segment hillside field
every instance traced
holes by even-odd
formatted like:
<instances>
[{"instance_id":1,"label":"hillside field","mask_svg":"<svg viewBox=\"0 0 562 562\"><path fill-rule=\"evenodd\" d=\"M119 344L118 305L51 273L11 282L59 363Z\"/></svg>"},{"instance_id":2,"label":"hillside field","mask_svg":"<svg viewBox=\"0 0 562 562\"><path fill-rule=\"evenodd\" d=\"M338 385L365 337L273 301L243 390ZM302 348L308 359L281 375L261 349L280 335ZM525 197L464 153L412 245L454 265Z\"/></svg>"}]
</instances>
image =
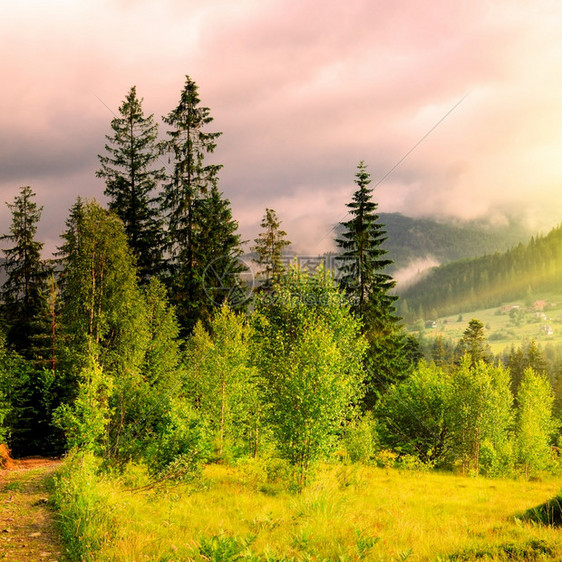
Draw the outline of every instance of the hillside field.
<instances>
[{"instance_id":1,"label":"hillside field","mask_svg":"<svg viewBox=\"0 0 562 562\"><path fill-rule=\"evenodd\" d=\"M472 318L479 320L485 325L488 342L494 353L499 353L513 345L518 346L524 341L534 340L542 346L549 343L558 345L562 345L562 293L545 293L538 297L530 299L521 299L506 303L500 307L496 307L468 312L464 312L434 319L425 319L422 334L426 337L442 336L456 340L460 338ZM420 333L421 323L408 326L409 330L414 333ZM547 303L541 308L541 303Z\"/></svg>"}]
</instances>

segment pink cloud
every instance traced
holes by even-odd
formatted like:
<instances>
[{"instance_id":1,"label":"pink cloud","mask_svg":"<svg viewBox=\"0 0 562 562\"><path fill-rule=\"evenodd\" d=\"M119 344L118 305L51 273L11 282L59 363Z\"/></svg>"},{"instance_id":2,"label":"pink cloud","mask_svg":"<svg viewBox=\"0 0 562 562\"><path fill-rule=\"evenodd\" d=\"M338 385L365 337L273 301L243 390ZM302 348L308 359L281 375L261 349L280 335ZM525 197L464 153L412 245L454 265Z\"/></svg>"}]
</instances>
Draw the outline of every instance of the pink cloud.
<instances>
[{"instance_id":1,"label":"pink cloud","mask_svg":"<svg viewBox=\"0 0 562 562\"><path fill-rule=\"evenodd\" d=\"M441 214L469 218L526 207L536 216L541 208L553 216L562 211L556 189L562 178L562 166L556 164L558 149L562 148L559 69L562 63L562 21L547 0L528 4L507 2L459 2L410 0L398 3L364 0L320 3L312 0L164 1L97 0L87 3L57 0L50 3L33 2L10 5L0 25L3 43L0 65L4 86L0 91L0 196L7 200L19 184L32 183L42 194L57 192L56 209L45 206L48 236L56 237L67 209L78 194L102 196L103 186L93 175L111 118L132 84L145 99L145 110L158 118L175 106L187 73L199 83L203 104L211 108L215 130L224 131L215 157L224 164L221 187L230 198L246 233L255 230L265 207L278 205L296 230L307 221L325 225L338 218L353 189L353 170L360 159L366 160L376 183L467 93L467 98L376 190L382 208L413 214Z\"/></svg>"}]
</instances>

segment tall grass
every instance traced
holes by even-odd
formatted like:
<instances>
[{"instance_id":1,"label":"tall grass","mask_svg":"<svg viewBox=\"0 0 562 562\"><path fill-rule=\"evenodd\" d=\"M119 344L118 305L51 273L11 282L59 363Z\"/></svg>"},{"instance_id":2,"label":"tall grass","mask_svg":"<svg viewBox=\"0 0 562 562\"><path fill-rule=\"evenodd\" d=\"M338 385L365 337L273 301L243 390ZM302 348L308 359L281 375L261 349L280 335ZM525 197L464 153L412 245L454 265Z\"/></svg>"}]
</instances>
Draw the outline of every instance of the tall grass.
<instances>
[{"instance_id":1,"label":"tall grass","mask_svg":"<svg viewBox=\"0 0 562 562\"><path fill-rule=\"evenodd\" d=\"M112 504L115 500L115 491L112 483L98 475L99 461L92 454L74 454L68 457L63 468L55 478L54 485L54 501L59 514L59 525L70 559L83 561L98 560L98 554L107 551L115 537L115 530L121 526L121 521L112 511Z\"/></svg>"},{"instance_id":2,"label":"tall grass","mask_svg":"<svg viewBox=\"0 0 562 562\"><path fill-rule=\"evenodd\" d=\"M474 479L434 472L423 473L352 465L326 466L318 471L315 482L300 494L290 493L282 483L267 481L266 471L243 471L243 467L208 465L200 482L155 489L139 489L134 466L123 478L95 476L95 465L90 459L69 465L58 481L56 498L72 559L125 561L140 560L341 560L525 560L562 559L562 541L556 529L525 521L519 515L559 493L559 484L554 481L532 482Z\"/></svg>"}]
</instances>

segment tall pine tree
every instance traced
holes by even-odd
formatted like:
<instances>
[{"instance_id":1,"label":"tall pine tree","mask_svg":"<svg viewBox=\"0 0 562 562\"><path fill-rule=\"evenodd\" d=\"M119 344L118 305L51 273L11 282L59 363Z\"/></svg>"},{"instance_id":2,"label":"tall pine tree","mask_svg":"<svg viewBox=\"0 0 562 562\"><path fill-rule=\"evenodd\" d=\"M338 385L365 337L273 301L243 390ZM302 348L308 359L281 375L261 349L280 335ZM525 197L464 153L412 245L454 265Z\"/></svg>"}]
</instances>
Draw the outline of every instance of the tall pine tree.
<instances>
[{"instance_id":1,"label":"tall pine tree","mask_svg":"<svg viewBox=\"0 0 562 562\"><path fill-rule=\"evenodd\" d=\"M223 197L215 184L207 195L198 202L198 227L199 233L196 251L197 260L203 268L203 275L202 282L205 295L198 303L198 315L207 325L217 308L227 301L232 309L241 309L245 304L247 294L242 287L240 274L247 269L240 258L242 254L241 243L241 237L237 232L239 223L233 218L229 200Z\"/></svg>"},{"instance_id":2,"label":"tall pine tree","mask_svg":"<svg viewBox=\"0 0 562 562\"><path fill-rule=\"evenodd\" d=\"M7 279L2 288L2 315L6 331L6 342L24 356L38 361L41 351L37 349L39 337L44 334L48 315L46 298L49 269L46 263L41 257L43 244L35 239L42 211L35 201L35 194L28 185L20 189L12 204L7 204L12 214L11 232L1 238L14 244L9 248L3 249Z\"/></svg>"},{"instance_id":3,"label":"tall pine tree","mask_svg":"<svg viewBox=\"0 0 562 562\"><path fill-rule=\"evenodd\" d=\"M56 438L51 422L53 395L53 372L46 369L50 362L51 354L49 334L50 328L48 303L48 280L50 269L41 256L43 244L35 239L42 210L35 202L35 193L26 185L8 206L12 213L10 233L2 237L12 243L11 247L3 250L7 277L2 289L2 318L6 332L6 342L28 361L18 371L19 379L13 388L18 399L13 397L13 415L10 442L15 455L43 454L50 449L54 451L53 445Z\"/></svg>"},{"instance_id":4,"label":"tall pine tree","mask_svg":"<svg viewBox=\"0 0 562 562\"><path fill-rule=\"evenodd\" d=\"M351 300L353 309L363 321L363 329L369 343L365 367L368 374L365 408L371 408L380 394L390 384L403 377L410 367L404 349L406 342L395 308L397 297L391 294L396 282L384 271L392 262L383 246L386 239L386 232L376 211L378 206L372 199L372 190L368 187L371 181L364 162L359 163L355 182L358 188L353 195L352 201L347 205L351 216L350 220L341 223L341 237L335 241L342 251L338 259L340 267L339 275L341 286Z\"/></svg>"},{"instance_id":5,"label":"tall pine tree","mask_svg":"<svg viewBox=\"0 0 562 562\"><path fill-rule=\"evenodd\" d=\"M200 106L198 86L188 76L177 107L162 119L170 126L167 146L173 161L172 175L164 185L162 199L162 210L166 218L167 232L168 281L171 297L184 333L190 333L198 319L208 317L209 310L222 303L223 297L216 298L218 286L225 289L225 294L230 295L230 287L236 286L240 266L237 262L240 240L236 234L237 224L232 218L228 200L223 199L218 189L218 173L222 165L207 163L208 156L214 152L220 132L206 132L206 127L213 121L208 108Z\"/></svg>"},{"instance_id":6,"label":"tall pine tree","mask_svg":"<svg viewBox=\"0 0 562 562\"><path fill-rule=\"evenodd\" d=\"M142 99L137 98L136 87L133 86L119 109L120 116L111 120L112 135L107 135L106 156L98 156L102 167L95 173L99 177L104 178L106 182L105 194L110 198L109 206L123 221L129 244L136 258L141 280L145 281L153 275L160 272L162 264L162 229L155 197L155 191L160 181L164 179L164 168L158 165L158 159L161 153L161 147L158 141L158 125L154 122L153 115L145 116L142 106Z\"/></svg>"}]
</instances>

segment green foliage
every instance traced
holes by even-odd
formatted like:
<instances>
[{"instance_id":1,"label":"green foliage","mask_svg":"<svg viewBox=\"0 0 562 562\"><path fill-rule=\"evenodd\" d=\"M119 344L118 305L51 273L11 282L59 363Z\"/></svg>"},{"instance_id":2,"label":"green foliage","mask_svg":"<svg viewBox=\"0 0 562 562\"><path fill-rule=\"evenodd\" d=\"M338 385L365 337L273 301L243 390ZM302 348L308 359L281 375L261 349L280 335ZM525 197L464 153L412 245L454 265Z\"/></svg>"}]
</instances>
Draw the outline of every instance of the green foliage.
<instances>
[{"instance_id":1,"label":"green foliage","mask_svg":"<svg viewBox=\"0 0 562 562\"><path fill-rule=\"evenodd\" d=\"M551 443L552 438L558 426L552 416L552 411L554 398L549 381L544 375L536 372L531 368L527 368L525 372L519 389L518 398L517 425L517 458L527 478L538 471L545 470L552 460Z\"/></svg>"},{"instance_id":2,"label":"green foliage","mask_svg":"<svg viewBox=\"0 0 562 562\"><path fill-rule=\"evenodd\" d=\"M106 430L111 416L110 400L113 384L112 378L104 374L94 358L90 358L90 365L82 370L77 396L72 406L63 403L55 412L55 424L65 432L69 448L94 453L100 453L105 449L107 434Z\"/></svg>"},{"instance_id":3,"label":"green foliage","mask_svg":"<svg viewBox=\"0 0 562 562\"><path fill-rule=\"evenodd\" d=\"M442 336L438 336L433 339L427 341L430 347L426 352L428 359L435 363L439 367L444 368L453 364L456 344L453 341Z\"/></svg>"},{"instance_id":4,"label":"green foliage","mask_svg":"<svg viewBox=\"0 0 562 562\"><path fill-rule=\"evenodd\" d=\"M99 407L98 418L84 414L100 391L96 379L79 388L75 402L62 407L59 414L60 423L69 433L71 445L93 446L113 463L124 465L131 460L147 462L153 472L165 473L170 477L191 474L202 459L204 446L198 421L182 396L182 378L177 324L173 310L169 307L163 286L154 278L141 292L137 283L136 272L121 221L94 202L83 203L79 201L73 210L65 237L66 243L63 249L63 269L64 326L68 341L66 368L72 382L72 371L87 361L90 354L99 364L112 392L107 394L106 411ZM104 440L99 439L102 424L105 432Z\"/></svg>"},{"instance_id":5,"label":"green foliage","mask_svg":"<svg viewBox=\"0 0 562 562\"><path fill-rule=\"evenodd\" d=\"M381 272L393 262L385 257L387 252L383 247L386 236L376 211L378 205L371 200L372 189L367 188L371 181L364 162L360 162L357 169L356 178L357 190L354 194L352 202L348 204L352 217L349 221L342 223L343 230L340 238L335 241L343 251L339 259L342 271L340 281L346 292L352 296L355 308L362 316L366 312L367 304L370 300L381 301L376 303L383 306L378 312L384 313L393 311L393 303L397 297L393 297L388 294L395 284L390 276Z\"/></svg>"},{"instance_id":6,"label":"green foliage","mask_svg":"<svg viewBox=\"0 0 562 562\"><path fill-rule=\"evenodd\" d=\"M452 449L455 459L461 462L463 471L478 474L482 471L494 475L509 470L513 461L510 431L513 423L513 397L510 390L509 373L503 368L490 366L481 361L472 367L470 356L466 355L459 366L453 370L451 382L452 390L451 410ZM484 449L486 453L481 459L481 453Z\"/></svg>"},{"instance_id":7,"label":"green foliage","mask_svg":"<svg viewBox=\"0 0 562 562\"><path fill-rule=\"evenodd\" d=\"M208 320L212 314L212 310L226 299L235 304L242 300L238 276L243 269L238 259L241 254L240 237L236 233L239 224L232 218L229 200L223 198L217 187L220 165L207 163L206 159L215 149L220 132L205 132L206 127L213 121L208 108L201 107L197 84L187 76L177 107L163 119L169 126L167 146L173 161L173 171L163 187L161 206L167 227L168 283L172 301L176 307L179 321L185 334L189 334L199 319Z\"/></svg>"},{"instance_id":8,"label":"green foliage","mask_svg":"<svg viewBox=\"0 0 562 562\"><path fill-rule=\"evenodd\" d=\"M460 463L465 473L484 474L491 476L510 476L513 472L514 454L513 429L514 411L508 370L492 366L480 361L473 366L467 354L457 366L445 371L434 364L420 364L415 372L406 380L390 389L377 409L376 414L381 423L380 432L382 443L404 458L411 456L428 465L447 466Z\"/></svg>"},{"instance_id":9,"label":"green foliage","mask_svg":"<svg viewBox=\"0 0 562 562\"><path fill-rule=\"evenodd\" d=\"M265 294L258 298L253 318L254 334L254 358L261 377L267 417L273 428L280 453L296 467L298 486L304 485L310 465L329 450L337 431L350 412L350 408L360 396L362 371L361 362L365 347L358 322L354 319L331 278L322 269L310 277L294 266L275 289L274 296Z\"/></svg>"},{"instance_id":10,"label":"green foliage","mask_svg":"<svg viewBox=\"0 0 562 562\"><path fill-rule=\"evenodd\" d=\"M491 362L492 358L491 350L486 342L484 331L484 326L482 322L476 319L471 319L458 344L455 353L458 363L466 356L470 357L471 366L474 367L480 361Z\"/></svg>"},{"instance_id":11,"label":"green foliage","mask_svg":"<svg viewBox=\"0 0 562 562\"><path fill-rule=\"evenodd\" d=\"M343 430L342 441L346 455L351 462L369 463L372 459L379 445L379 434L376 421L371 412L367 412L366 414L348 423Z\"/></svg>"},{"instance_id":12,"label":"green foliage","mask_svg":"<svg viewBox=\"0 0 562 562\"><path fill-rule=\"evenodd\" d=\"M544 354L534 340L529 341L516 349L513 345L508 355L504 358L504 362L509 370L511 375L512 383L512 390L517 400L520 385L525 372L528 368L532 368L537 373L545 374L548 368Z\"/></svg>"},{"instance_id":13,"label":"green foliage","mask_svg":"<svg viewBox=\"0 0 562 562\"><path fill-rule=\"evenodd\" d=\"M148 444L144 457L149 467L150 473L159 479L174 480L190 480L199 474L202 463L208 459L210 452L209 441L206 427L202 420L190 406L182 399L177 400L171 399L167 404L159 423L155 428L152 441Z\"/></svg>"},{"instance_id":14,"label":"green foliage","mask_svg":"<svg viewBox=\"0 0 562 562\"><path fill-rule=\"evenodd\" d=\"M99 468L99 461L89 452L75 452L68 455L62 471L55 477L54 500L58 513L58 518L62 536L66 546L67 552L71 560L92 561L98 560L98 554L102 547L114 538L117 528L117 522L107 501L104 489L99 485L100 481L98 474Z\"/></svg>"},{"instance_id":15,"label":"green foliage","mask_svg":"<svg viewBox=\"0 0 562 562\"><path fill-rule=\"evenodd\" d=\"M256 537L252 536L246 538L234 537L223 535L217 535L210 537L203 537L200 539L199 552L203 559L213 561L233 561L247 559L253 556L250 546L255 541Z\"/></svg>"},{"instance_id":16,"label":"green foliage","mask_svg":"<svg viewBox=\"0 0 562 562\"><path fill-rule=\"evenodd\" d=\"M6 442L7 432L6 424L6 420L10 412L11 408L6 396L1 390L0 392L0 444Z\"/></svg>"},{"instance_id":17,"label":"green foliage","mask_svg":"<svg viewBox=\"0 0 562 562\"><path fill-rule=\"evenodd\" d=\"M221 457L225 452L225 446L229 443L249 453L257 454L257 443L259 431L261 408L258 397L254 370L250 364L249 332L250 328L245 318L233 311L224 303L216 312L210 323L210 333L206 331L201 323L197 324L193 334L187 344L187 357L188 369L186 384L193 401L201 415L207 420L217 442L217 454Z\"/></svg>"},{"instance_id":18,"label":"green foliage","mask_svg":"<svg viewBox=\"0 0 562 562\"><path fill-rule=\"evenodd\" d=\"M384 246L386 235L384 228L376 211L378 204L372 201L372 189L367 188L371 180L364 163L360 162L356 175L357 190L353 195L352 202L346 205L350 208L351 219L341 224L341 237L335 240L342 251L338 258L340 265L339 280L341 286L351 301L353 309L361 318L365 335L369 344L365 362L366 379L365 408L372 409L377 400L390 384L405 377L411 368L410 357L407 350L410 343L399 325L400 318L396 315L395 303L398 297L390 292L396 285L391 276L383 271L393 263L386 256L387 252Z\"/></svg>"},{"instance_id":19,"label":"green foliage","mask_svg":"<svg viewBox=\"0 0 562 562\"><path fill-rule=\"evenodd\" d=\"M112 136L107 135L106 156L98 156L102 168L95 173L106 181L105 195L110 198L109 207L123 222L131 250L136 258L140 277L145 282L153 275L160 272L162 265L162 230L154 193L159 181L164 178L164 168L158 165L161 148L157 140L159 127L154 122L153 115L145 116L142 106L142 99L138 99L134 85L119 109L119 117L115 117L111 122Z\"/></svg>"},{"instance_id":20,"label":"green foliage","mask_svg":"<svg viewBox=\"0 0 562 562\"><path fill-rule=\"evenodd\" d=\"M397 452L416 456L424 463L445 463L451 447L451 411L452 391L450 377L441 369L433 364L421 363L408 379L391 387L375 411L382 424L380 432L383 443Z\"/></svg>"},{"instance_id":21,"label":"green foliage","mask_svg":"<svg viewBox=\"0 0 562 562\"><path fill-rule=\"evenodd\" d=\"M425 277L417 283L401 291L401 297L407 299L410 311L417 311L420 307L427 312L435 308L438 316L456 314L460 310L467 311L498 306L505 302L526 298L534 293L557 289L562 271L562 226L557 226L546 235L533 238L526 244L521 243L502 253L494 253L471 259L464 259L435 268ZM407 321L413 321L417 318L412 313Z\"/></svg>"},{"instance_id":22,"label":"green foliage","mask_svg":"<svg viewBox=\"0 0 562 562\"><path fill-rule=\"evenodd\" d=\"M4 346L4 342L0 341L0 407L2 421L0 425L0 442L5 439L15 457L36 454L53 454L59 452L58 433L51 422L52 412L57 404L57 395L58 387L52 371L36 367L32 361L23 359L20 355Z\"/></svg>"},{"instance_id":23,"label":"green foliage","mask_svg":"<svg viewBox=\"0 0 562 562\"><path fill-rule=\"evenodd\" d=\"M82 367L91 351L105 370L136 371L142 361L147 335L142 310L142 301L132 257L122 223L116 215L105 210L95 201L83 202L78 199L67 222L67 229L63 237L65 243L61 249L61 259L63 283L62 290L62 322L67 348L67 368Z\"/></svg>"},{"instance_id":24,"label":"green foliage","mask_svg":"<svg viewBox=\"0 0 562 562\"><path fill-rule=\"evenodd\" d=\"M233 309L242 310L246 307L247 294L241 283L240 274L247 270L240 258L243 253L241 246L241 237L237 232L239 223L233 218L229 200L227 200L214 184L207 195L197 202L198 214L198 229L197 262L200 268L201 282L203 286L204 295L198 304L197 317L208 323L215 310L226 302Z\"/></svg>"},{"instance_id":25,"label":"green foliage","mask_svg":"<svg viewBox=\"0 0 562 562\"><path fill-rule=\"evenodd\" d=\"M176 395L182 383L181 355L179 337L179 328L174 310L169 304L165 288L163 284L154 277L144 289L145 313L145 322L148 338L143 361L140 369L144 379L151 385L155 385L168 390L172 396Z\"/></svg>"}]
</instances>

